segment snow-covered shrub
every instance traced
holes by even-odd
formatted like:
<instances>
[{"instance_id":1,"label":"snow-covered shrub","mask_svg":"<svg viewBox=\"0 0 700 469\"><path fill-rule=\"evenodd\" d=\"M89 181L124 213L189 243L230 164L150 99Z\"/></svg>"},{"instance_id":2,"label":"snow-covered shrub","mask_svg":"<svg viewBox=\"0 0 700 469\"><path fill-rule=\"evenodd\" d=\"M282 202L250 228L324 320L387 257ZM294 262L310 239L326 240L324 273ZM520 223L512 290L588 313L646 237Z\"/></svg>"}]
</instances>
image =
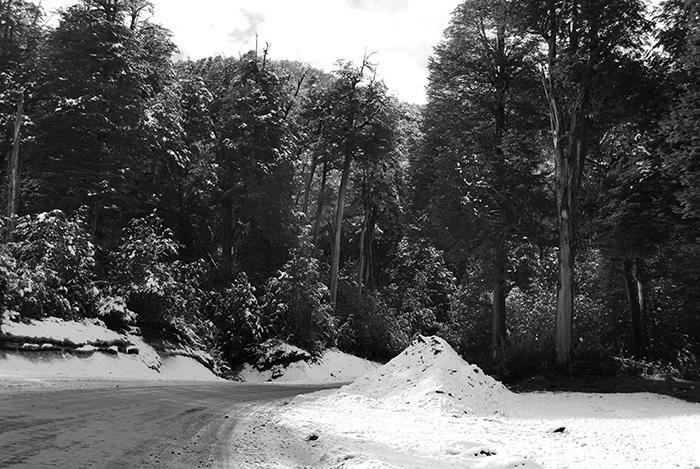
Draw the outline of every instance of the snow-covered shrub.
<instances>
[{"instance_id":1,"label":"snow-covered shrub","mask_svg":"<svg viewBox=\"0 0 700 469\"><path fill-rule=\"evenodd\" d=\"M219 350L219 355L231 364L236 365L244 363L251 356L254 346L260 343L263 336L263 329L258 301L254 294L254 289L250 284L245 273L240 273L227 289L209 292L205 306L206 316L216 326L215 337L216 346Z\"/></svg>"},{"instance_id":2,"label":"snow-covered shrub","mask_svg":"<svg viewBox=\"0 0 700 469\"><path fill-rule=\"evenodd\" d=\"M105 323L111 329L118 329L123 328L133 323L136 318L136 314L129 310L125 299L121 296L117 295L113 296L109 295L100 297L97 304L97 314Z\"/></svg>"},{"instance_id":3,"label":"snow-covered shrub","mask_svg":"<svg viewBox=\"0 0 700 469\"><path fill-rule=\"evenodd\" d=\"M44 213L18 218L13 234L13 242L0 245L0 308L19 312L22 318L41 318L49 315L66 319L95 316L96 300L93 285L95 278L95 250L85 225L85 217L82 211L70 218L60 211L56 210L49 213Z\"/></svg>"},{"instance_id":4,"label":"snow-covered shrub","mask_svg":"<svg viewBox=\"0 0 700 469\"><path fill-rule=\"evenodd\" d=\"M275 367L285 367L292 363L300 361L308 361L312 359L311 354L307 351L286 343L278 339L269 339L254 348L254 354L251 361L259 372L269 370Z\"/></svg>"},{"instance_id":5,"label":"snow-covered shrub","mask_svg":"<svg viewBox=\"0 0 700 469\"><path fill-rule=\"evenodd\" d=\"M335 333L332 311L329 302L329 291L320 279L318 261L295 250L291 258L277 275L268 281L262 301L263 314L271 328L270 332L275 336L287 342L311 351L317 352L334 343Z\"/></svg>"},{"instance_id":6,"label":"snow-covered shrub","mask_svg":"<svg viewBox=\"0 0 700 469\"><path fill-rule=\"evenodd\" d=\"M415 334L432 335L437 333L444 324L448 323L450 318L451 298L455 291L456 279L445 263L442 253L424 239L413 241L403 238L397 247L396 258L389 272L390 285L383 292L385 299L398 313L404 316L410 329L406 332L411 336Z\"/></svg>"},{"instance_id":7,"label":"snow-covered shrub","mask_svg":"<svg viewBox=\"0 0 700 469\"><path fill-rule=\"evenodd\" d=\"M139 323L168 323L173 318L201 311L200 303L203 295L199 287L204 268L201 263L188 264L175 260L179 247L170 230L166 228L158 217L152 214L145 218L134 219L123 232L118 247L111 255L110 283L116 294L124 298L129 309L135 313Z\"/></svg>"}]
</instances>

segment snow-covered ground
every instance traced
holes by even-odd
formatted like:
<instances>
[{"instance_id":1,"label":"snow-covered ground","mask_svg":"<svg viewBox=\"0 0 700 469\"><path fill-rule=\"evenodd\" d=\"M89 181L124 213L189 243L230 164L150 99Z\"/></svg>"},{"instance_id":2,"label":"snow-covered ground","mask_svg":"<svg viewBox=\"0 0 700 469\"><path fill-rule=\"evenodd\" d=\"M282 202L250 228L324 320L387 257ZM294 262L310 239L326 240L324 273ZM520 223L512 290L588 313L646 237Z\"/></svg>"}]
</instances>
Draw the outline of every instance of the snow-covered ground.
<instances>
[{"instance_id":1,"label":"snow-covered ground","mask_svg":"<svg viewBox=\"0 0 700 469\"><path fill-rule=\"evenodd\" d=\"M99 343L112 343L125 340L124 336L106 328L102 322L97 320L68 321L55 318L47 318L43 320L32 320L28 322L15 322L4 318L0 329L4 336L11 337L33 339L34 343L43 341L54 343L64 343L75 346Z\"/></svg>"},{"instance_id":2,"label":"snow-covered ground","mask_svg":"<svg viewBox=\"0 0 700 469\"><path fill-rule=\"evenodd\" d=\"M329 349L323 352L319 358L314 359L308 352L288 344L279 342L267 347L255 364L248 364L240 371L239 376L243 381L254 383L272 382L290 384L312 384L347 383L379 367L379 364L340 351L336 349Z\"/></svg>"},{"instance_id":3,"label":"snow-covered ground","mask_svg":"<svg viewBox=\"0 0 700 469\"><path fill-rule=\"evenodd\" d=\"M473 366L466 363L443 341L437 338L419 338L400 356L350 385L340 389L297 398L281 406L257 409L239 428L232 442L235 457L241 462L239 467L418 468L698 468L700 464L700 405L648 393L624 394L546 393L514 394Z\"/></svg>"},{"instance_id":4,"label":"snow-covered ground","mask_svg":"<svg viewBox=\"0 0 700 469\"><path fill-rule=\"evenodd\" d=\"M5 317L2 322L0 339L14 345L14 350L0 351L0 379L7 381L46 379L68 380L72 379L179 380L220 380L211 371L196 359L186 356L159 353L139 336L132 334L120 334L108 329L98 320L66 321L54 318L35 320L26 323L12 321Z\"/></svg>"}]
</instances>

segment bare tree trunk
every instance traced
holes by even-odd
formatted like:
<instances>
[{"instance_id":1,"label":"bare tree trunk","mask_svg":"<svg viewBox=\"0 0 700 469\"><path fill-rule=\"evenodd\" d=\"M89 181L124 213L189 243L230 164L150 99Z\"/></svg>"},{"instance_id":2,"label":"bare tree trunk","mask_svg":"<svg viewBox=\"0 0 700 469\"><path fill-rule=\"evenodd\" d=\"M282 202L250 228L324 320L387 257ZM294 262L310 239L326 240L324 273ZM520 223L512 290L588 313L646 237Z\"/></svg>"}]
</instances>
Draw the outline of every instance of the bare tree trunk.
<instances>
[{"instance_id":1,"label":"bare tree trunk","mask_svg":"<svg viewBox=\"0 0 700 469\"><path fill-rule=\"evenodd\" d=\"M638 274L637 263L628 258L623 261L624 275L632 328L632 350L635 357L640 358L642 357L644 350L643 323L642 319L644 302L643 300L644 294L641 282Z\"/></svg>"},{"instance_id":2,"label":"bare tree trunk","mask_svg":"<svg viewBox=\"0 0 700 469\"><path fill-rule=\"evenodd\" d=\"M314 157L311 163L310 172L307 180L305 186L302 211L308 216L309 201L310 197L311 186L312 186L316 170L318 164L316 156Z\"/></svg>"},{"instance_id":3,"label":"bare tree trunk","mask_svg":"<svg viewBox=\"0 0 700 469\"><path fill-rule=\"evenodd\" d=\"M10 243L13 239L13 234L18 205L20 180L19 163L19 155L21 140L21 134L24 111L24 91L22 90L19 95L15 119L14 130L13 143L8 165L8 195L7 214L6 241Z\"/></svg>"},{"instance_id":4,"label":"bare tree trunk","mask_svg":"<svg viewBox=\"0 0 700 469\"><path fill-rule=\"evenodd\" d=\"M364 283L367 288L372 289L374 288L374 274L373 247L376 223L376 206L372 206L369 212L369 217L367 225L365 248L365 253L366 261L365 259Z\"/></svg>"},{"instance_id":5,"label":"bare tree trunk","mask_svg":"<svg viewBox=\"0 0 700 469\"><path fill-rule=\"evenodd\" d=\"M643 259L640 258L635 261L638 299L640 309L641 325L641 334L642 354L644 354L647 342L647 323L648 325L647 316L646 283L645 280L645 264Z\"/></svg>"},{"instance_id":6,"label":"bare tree trunk","mask_svg":"<svg viewBox=\"0 0 700 469\"><path fill-rule=\"evenodd\" d=\"M559 240L558 263L559 267L556 322L555 327L555 348L558 363L563 365L569 361L570 357L572 341L574 302L574 265L575 261L573 243L574 230L572 221L569 215L571 207L569 203L561 200L558 204L559 226Z\"/></svg>"},{"instance_id":7,"label":"bare tree trunk","mask_svg":"<svg viewBox=\"0 0 700 469\"><path fill-rule=\"evenodd\" d=\"M232 269L232 247L233 225L233 217L232 202L229 196L222 201L222 218L223 222L222 231L222 250L221 273L225 280L227 281L231 279Z\"/></svg>"},{"instance_id":8,"label":"bare tree trunk","mask_svg":"<svg viewBox=\"0 0 700 469\"><path fill-rule=\"evenodd\" d=\"M363 286L365 275L364 276L365 266L365 248L368 220L367 185L367 172L365 167L363 176L362 193L363 219L359 239L359 264L357 280L358 284L358 292L360 296L362 294Z\"/></svg>"},{"instance_id":9,"label":"bare tree trunk","mask_svg":"<svg viewBox=\"0 0 700 469\"><path fill-rule=\"evenodd\" d=\"M494 250L493 295L492 354L495 363L499 363L503 364L505 358L502 353L505 348L506 334L506 303L505 284L506 252L505 241L501 241Z\"/></svg>"},{"instance_id":10,"label":"bare tree trunk","mask_svg":"<svg viewBox=\"0 0 700 469\"><path fill-rule=\"evenodd\" d=\"M365 260L365 245L366 227L367 217L365 213L365 218L362 223L362 226L359 238L359 258L358 279L357 277L358 285L358 289L360 296L362 293L364 280Z\"/></svg>"},{"instance_id":11,"label":"bare tree trunk","mask_svg":"<svg viewBox=\"0 0 700 469\"><path fill-rule=\"evenodd\" d=\"M320 232L320 223L323 210L325 203L325 192L327 180L328 168L328 163L324 161L323 167L321 184L318 197L316 211L316 215L314 220L313 241L313 257L316 257L318 249L318 240Z\"/></svg>"},{"instance_id":12,"label":"bare tree trunk","mask_svg":"<svg viewBox=\"0 0 700 469\"><path fill-rule=\"evenodd\" d=\"M331 304L335 310L336 305L339 272L342 225L344 214L344 209L346 193L350 172L351 158L349 154L345 156L343 165L337 203L335 225L335 237L332 255L331 275L330 284Z\"/></svg>"}]
</instances>

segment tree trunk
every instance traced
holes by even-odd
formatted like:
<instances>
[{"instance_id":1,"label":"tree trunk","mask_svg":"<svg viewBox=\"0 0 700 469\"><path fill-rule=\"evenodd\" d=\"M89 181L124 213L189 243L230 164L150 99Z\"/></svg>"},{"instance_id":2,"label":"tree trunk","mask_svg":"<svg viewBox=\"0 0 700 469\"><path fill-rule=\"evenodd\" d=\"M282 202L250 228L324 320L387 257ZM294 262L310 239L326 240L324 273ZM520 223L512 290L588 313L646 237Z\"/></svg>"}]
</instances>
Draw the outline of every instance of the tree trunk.
<instances>
[{"instance_id":1,"label":"tree trunk","mask_svg":"<svg viewBox=\"0 0 700 469\"><path fill-rule=\"evenodd\" d=\"M360 296L362 292L364 280L365 260L365 250L367 215L365 214L359 238L359 264L357 282L358 280L358 290Z\"/></svg>"},{"instance_id":2,"label":"tree trunk","mask_svg":"<svg viewBox=\"0 0 700 469\"><path fill-rule=\"evenodd\" d=\"M647 317L645 271L644 259L638 258L635 263L636 269L638 300L640 308L641 324L641 334L642 354L644 354L647 341L647 323L648 325Z\"/></svg>"},{"instance_id":3,"label":"tree trunk","mask_svg":"<svg viewBox=\"0 0 700 469\"><path fill-rule=\"evenodd\" d=\"M328 169L328 163L324 161L323 167L321 184L318 197L316 211L316 215L314 220L313 241L313 257L316 257L318 249L318 240L320 232L320 223L325 202L325 190L327 181Z\"/></svg>"},{"instance_id":4,"label":"tree trunk","mask_svg":"<svg viewBox=\"0 0 700 469\"><path fill-rule=\"evenodd\" d=\"M350 155L346 155L344 161L342 171L337 204L335 222L335 237L332 255L331 275L330 284L331 303L333 308L336 308L340 255L342 229L342 225L344 214L344 209L346 193L349 178L351 159Z\"/></svg>"},{"instance_id":5,"label":"tree trunk","mask_svg":"<svg viewBox=\"0 0 700 469\"><path fill-rule=\"evenodd\" d=\"M359 265L357 278L359 295L361 296L365 277L366 259L366 253L365 253L367 229L369 220L369 210L367 200L367 175L365 169L363 177L362 191L363 209L363 215L362 225L359 237Z\"/></svg>"},{"instance_id":6,"label":"tree trunk","mask_svg":"<svg viewBox=\"0 0 700 469\"><path fill-rule=\"evenodd\" d=\"M366 233L365 251L364 276L364 285L371 290L374 289L374 273L373 246L375 233L376 221L376 206L371 206Z\"/></svg>"},{"instance_id":7,"label":"tree trunk","mask_svg":"<svg viewBox=\"0 0 700 469\"><path fill-rule=\"evenodd\" d=\"M624 259L623 264L624 276L629 308L632 331L632 351L635 357L641 358L644 351L643 317L644 297L643 287L638 272L638 264L630 259Z\"/></svg>"},{"instance_id":8,"label":"tree trunk","mask_svg":"<svg viewBox=\"0 0 700 469\"><path fill-rule=\"evenodd\" d=\"M505 287L506 249L504 240L498 244L494 250L493 295L493 313L492 336L492 355L495 363L499 363L502 365L505 358L502 353L505 348L506 332L506 311L505 300L506 300Z\"/></svg>"},{"instance_id":9,"label":"tree trunk","mask_svg":"<svg viewBox=\"0 0 700 469\"><path fill-rule=\"evenodd\" d=\"M314 157L311 163L310 173L306 182L304 193L303 204L303 213L308 216L309 201L310 197L311 186L312 186L316 170L318 163L316 158Z\"/></svg>"},{"instance_id":10,"label":"tree trunk","mask_svg":"<svg viewBox=\"0 0 700 469\"><path fill-rule=\"evenodd\" d=\"M7 214L6 241L10 243L13 239L13 234L18 205L20 180L19 163L19 153L20 149L22 124L24 113L24 91L20 91L15 118L14 129L13 143L8 165L8 195Z\"/></svg>"},{"instance_id":11,"label":"tree trunk","mask_svg":"<svg viewBox=\"0 0 700 469\"><path fill-rule=\"evenodd\" d=\"M231 279L232 269L232 247L233 225L232 200L227 196L222 202L222 218L223 222L222 231L222 250L221 273L225 281L229 281Z\"/></svg>"},{"instance_id":12,"label":"tree trunk","mask_svg":"<svg viewBox=\"0 0 700 469\"><path fill-rule=\"evenodd\" d=\"M558 258L559 270L557 300L557 308L555 330L555 345L557 362L562 365L568 363L571 351L573 324L574 298L574 251L572 242L573 232L573 225L568 214L570 213L569 205L559 203L558 207L559 219L559 247Z\"/></svg>"}]
</instances>

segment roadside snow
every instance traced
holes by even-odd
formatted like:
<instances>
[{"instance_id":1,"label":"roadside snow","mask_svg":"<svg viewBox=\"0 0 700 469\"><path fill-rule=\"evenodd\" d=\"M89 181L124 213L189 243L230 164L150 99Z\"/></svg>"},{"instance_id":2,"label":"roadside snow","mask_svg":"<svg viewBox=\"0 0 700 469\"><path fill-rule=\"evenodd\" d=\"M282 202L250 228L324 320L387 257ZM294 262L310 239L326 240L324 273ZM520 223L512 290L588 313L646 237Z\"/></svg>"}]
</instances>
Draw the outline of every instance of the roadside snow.
<instances>
[{"instance_id":1,"label":"roadside snow","mask_svg":"<svg viewBox=\"0 0 700 469\"><path fill-rule=\"evenodd\" d=\"M308 353L295 347L284 344L283 350L304 358L285 365L273 365L274 361L269 361L264 365L260 362L246 365L239 374L240 378L247 382L256 383L273 382L291 384L311 384L344 383L350 382L380 366L379 364L333 349L326 350L318 360L313 360Z\"/></svg>"},{"instance_id":2,"label":"roadside snow","mask_svg":"<svg viewBox=\"0 0 700 469\"><path fill-rule=\"evenodd\" d=\"M697 468L700 462L700 405L648 393L630 394L538 393L519 395L511 393L499 383L465 362L441 338L418 339L396 359L354 383L337 390L299 397L281 406L259 409L240 425L232 439L234 457L241 461L240 467L402 468L666 468Z\"/></svg>"},{"instance_id":3,"label":"roadside snow","mask_svg":"<svg viewBox=\"0 0 700 469\"><path fill-rule=\"evenodd\" d=\"M188 350L190 356L166 353L162 355L136 334L120 334L108 329L101 320L66 321L55 318L31 321L27 323L13 321L5 314L1 326L0 340L21 344L19 350L0 352L0 378L14 379L119 379L178 380L221 380L193 356L198 352ZM206 354L199 352L202 357L207 358Z\"/></svg>"},{"instance_id":4,"label":"roadside snow","mask_svg":"<svg viewBox=\"0 0 700 469\"><path fill-rule=\"evenodd\" d=\"M67 321L56 318L48 318L41 320L32 320L28 323L11 321L4 317L0 329L2 336L20 338L33 338L35 342L43 341L48 342L64 343L80 347L84 345L102 343L112 343L126 340L124 336L106 328L103 322L97 319L77 321Z\"/></svg>"},{"instance_id":5,"label":"roadside snow","mask_svg":"<svg viewBox=\"0 0 700 469\"><path fill-rule=\"evenodd\" d=\"M138 355L109 355L101 353L93 353L88 356L77 356L73 354L53 352L39 353L0 352L0 380L72 379L106 379L129 380L198 380L216 381L221 380L204 366L192 358L176 356L162 358L162 365L158 371L145 365Z\"/></svg>"}]
</instances>

